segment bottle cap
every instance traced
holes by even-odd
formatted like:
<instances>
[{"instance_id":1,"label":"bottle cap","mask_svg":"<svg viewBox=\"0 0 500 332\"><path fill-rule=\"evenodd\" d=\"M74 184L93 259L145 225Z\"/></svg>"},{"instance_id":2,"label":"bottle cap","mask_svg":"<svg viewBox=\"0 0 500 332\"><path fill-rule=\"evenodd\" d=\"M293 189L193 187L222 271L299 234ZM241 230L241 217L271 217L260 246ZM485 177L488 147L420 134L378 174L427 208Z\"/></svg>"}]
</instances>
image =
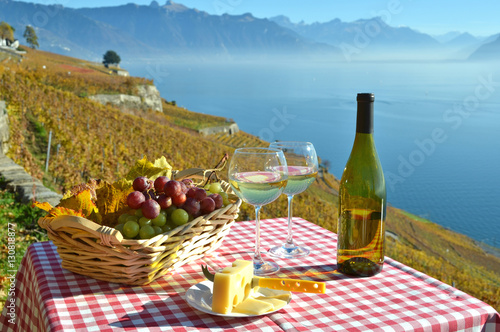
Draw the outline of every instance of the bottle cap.
<instances>
[{"instance_id":1,"label":"bottle cap","mask_svg":"<svg viewBox=\"0 0 500 332\"><path fill-rule=\"evenodd\" d=\"M357 98L357 110L356 133L362 133L373 134L373 119L374 97L374 93L358 93Z\"/></svg>"},{"instance_id":2,"label":"bottle cap","mask_svg":"<svg viewBox=\"0 0 500 332\"><path fill-rule=\"evenodd\" d=\"M357 96L357 101L368 102L374 102L374 100L375 98L373 93L358 93Z\"/></svg>"}]
</instances>

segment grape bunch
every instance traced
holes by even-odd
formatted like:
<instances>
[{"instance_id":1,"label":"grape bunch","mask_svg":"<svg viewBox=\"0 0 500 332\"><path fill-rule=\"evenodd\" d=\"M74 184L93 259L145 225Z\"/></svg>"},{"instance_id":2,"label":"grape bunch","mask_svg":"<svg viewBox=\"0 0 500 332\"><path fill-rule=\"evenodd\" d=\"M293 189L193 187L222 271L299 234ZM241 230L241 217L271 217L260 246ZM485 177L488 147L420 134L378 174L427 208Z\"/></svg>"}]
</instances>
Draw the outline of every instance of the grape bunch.
<instances>
[{"instance_id":1,"label":"grape bunch","mask_svg":"<svg viewBox=\"0 0 500 332\"><path fill-rule=\"evenodd\" d=\"M185 224L198 216L210 213L230 203L227 194L223 192L220 183L215 182L207 185L203 188L196 187L191 179L185 179L181 181L171 180L165 176L161 176L152 181L145 177L141 176L134 179L132 186L134 191L127 196L127 205L132 209L118 218L118 223L116 227L127 239L148 239Z\"/></svg>"}]
</instances>

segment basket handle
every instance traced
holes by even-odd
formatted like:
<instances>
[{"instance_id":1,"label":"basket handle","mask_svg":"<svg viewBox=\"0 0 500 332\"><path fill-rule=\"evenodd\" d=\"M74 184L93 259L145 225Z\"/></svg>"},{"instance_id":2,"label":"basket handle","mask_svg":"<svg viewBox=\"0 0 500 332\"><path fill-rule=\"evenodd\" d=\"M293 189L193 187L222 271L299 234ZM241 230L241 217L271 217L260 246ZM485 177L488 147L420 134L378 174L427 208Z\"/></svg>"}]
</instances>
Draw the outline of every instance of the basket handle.
<instances>
[{"instance_id":1,"label":"basket handle","mask_svg":"<svg viewBox=\"0 0 500 332\"><path fill-rule=\"evenodd\" d=\"M50 226L52 230L57 230L64 227L74 228L86 231L98 237L101 241L101 243L107 246L112 247L114 243L121 243L123 240L123 236L120 231L110 227L98 224L94 222L84 218L77 216L64 215L55 218L51 221Z\"/></svg>"}]
</instances>

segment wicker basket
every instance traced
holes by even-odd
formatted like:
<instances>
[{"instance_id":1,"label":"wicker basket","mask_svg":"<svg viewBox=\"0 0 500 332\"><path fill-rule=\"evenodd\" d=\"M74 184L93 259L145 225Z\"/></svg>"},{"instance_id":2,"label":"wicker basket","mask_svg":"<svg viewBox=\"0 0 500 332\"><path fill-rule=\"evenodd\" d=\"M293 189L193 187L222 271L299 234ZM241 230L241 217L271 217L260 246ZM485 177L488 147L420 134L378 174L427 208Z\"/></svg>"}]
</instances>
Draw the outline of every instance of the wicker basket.
<instances>
[{"instance_id":1,"label":"wicker basket","mask_svg":"<svg viewBox=\"0 0 500 332\"><path fill-rule=\"evenodd\" d=\"M167 232L146 240L136 240L124 239L121 233L113 228L99 225L85 218L74 216L60 216L53 219L41 218L37 221L41 227L47 230L49 239L55 244L62 261L62 267L75 273L110 282L122 283L132 285L145 285L179 267L219 248L238 215L241 200L234 195L229 193L230 199L233 203L216 210L209 214L195 218L194 220ZM186 170L183 177L196 177L200 173L195 170ZM230 192L229 184L221 181L224 192Z\"/></svg>"}]
</instances>

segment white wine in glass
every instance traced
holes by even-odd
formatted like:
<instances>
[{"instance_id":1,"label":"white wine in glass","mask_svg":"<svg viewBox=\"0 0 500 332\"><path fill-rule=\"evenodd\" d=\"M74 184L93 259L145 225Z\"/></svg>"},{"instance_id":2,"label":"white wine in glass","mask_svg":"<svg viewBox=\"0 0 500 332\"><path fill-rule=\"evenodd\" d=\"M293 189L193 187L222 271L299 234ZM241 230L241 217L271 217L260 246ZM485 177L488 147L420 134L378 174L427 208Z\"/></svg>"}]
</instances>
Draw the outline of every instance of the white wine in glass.
<instances>
[{"instance_id":1,"label":"white wine in glass","mask_svg":"<svg viewBox=\"0 0 500 332\"><path fill-rule=\"evenodd\" d=\"M280 196L287 184L288 177L286 160L282 150L271 148L241 148L236 149L229 166L229 182L231 187L237 196L247 203L253 205L255 208L256 233L255 237L254 270L254 275L266 275L278 272L280 267L275 263L264 261L261 255L260 248L260 210L262 206L272 202Z\"/></svg>"},{"instance_id":2,"label":"white wine in glass","mask_svg":"<svg viewBox=\"0 0 500 332\"><path fill-rule=\"evenodd\" d=\"M312 143L304 142L283 141L271 143L270 147L279 149L283 151L287 160L288 178L287 186L283 192L288 197L288 235L285 243L280 246L274 247L269 250L270 255L282 258L297 258L307 256L310 252L307 248L299 246L294 242L292 226L292 203L294 195L300 194L308 188L315 180L318 170L318 161L315 149Z\"/></svg>"}]
</instances>

